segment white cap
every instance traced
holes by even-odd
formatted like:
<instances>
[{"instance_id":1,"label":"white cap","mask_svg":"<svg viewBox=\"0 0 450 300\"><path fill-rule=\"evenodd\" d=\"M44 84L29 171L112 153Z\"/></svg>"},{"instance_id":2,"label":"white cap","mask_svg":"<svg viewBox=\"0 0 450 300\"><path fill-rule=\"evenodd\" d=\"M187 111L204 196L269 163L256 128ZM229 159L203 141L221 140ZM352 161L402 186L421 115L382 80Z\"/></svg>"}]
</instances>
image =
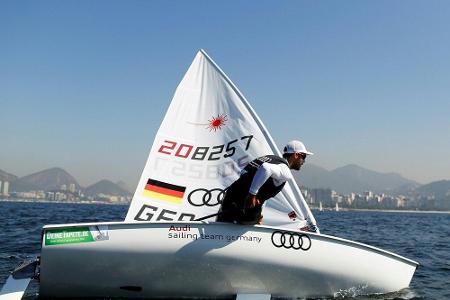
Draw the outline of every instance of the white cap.
<instances>
[{"instance_id":1,"label":"white cap","mask_svg":"<svg viewBox=\"0 0 450 300\"><path fill-rule=\"evenodd\" d=\"M308 155L313 155L313 153L307 150L303 143L301 141L295 140L291 140L293 141L288 142L283 151L285 153L304 153Z\"/></svg>"}]
</instances>

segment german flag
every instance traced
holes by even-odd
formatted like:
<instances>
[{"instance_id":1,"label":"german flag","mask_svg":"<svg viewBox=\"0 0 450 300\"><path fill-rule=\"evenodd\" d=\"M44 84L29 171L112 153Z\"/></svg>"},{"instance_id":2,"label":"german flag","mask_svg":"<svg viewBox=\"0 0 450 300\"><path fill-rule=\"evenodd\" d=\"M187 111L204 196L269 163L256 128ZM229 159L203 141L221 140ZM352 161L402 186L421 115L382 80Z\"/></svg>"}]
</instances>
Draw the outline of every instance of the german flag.
<instances>
[{"instance_id":1,"label":"german flag","mask_svg":"<svg viewBox=\"0 0 450 300\"><path fill-rule=\"evenodd\" d=\"M144 189L143 196L160 200L176 204L181 204L183 199L184 194L186 187L174 185L172 184L159 181L153 179L149 179Z\"/></svg>"}]
</instances>

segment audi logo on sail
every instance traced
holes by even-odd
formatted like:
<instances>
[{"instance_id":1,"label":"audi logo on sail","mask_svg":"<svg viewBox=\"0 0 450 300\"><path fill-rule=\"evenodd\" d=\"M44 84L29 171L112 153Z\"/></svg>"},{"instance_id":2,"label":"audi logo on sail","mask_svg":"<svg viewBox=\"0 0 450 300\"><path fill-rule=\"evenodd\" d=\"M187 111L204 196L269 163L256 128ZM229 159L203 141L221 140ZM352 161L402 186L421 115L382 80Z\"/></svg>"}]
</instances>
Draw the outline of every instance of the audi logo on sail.
<instances>
[{"instance_id":1,"label":"audi logo on sail","mask_svg":"<svg viewBox=\"0 0 450 300\"><path fill-rule=\"evenodd\" d=\"M224 197L225 190L218 188L208 189L210 190L203 188L199 188L190 192L188 196L188 201L191 205L199 207L202 206L208 206L212 207L221 204Z\"/></svg>"},{"instance_id":2,"label":"audi logo on sail","mask_svg":"<svg viewBox=\"0 0 450 300\"><path fill-rule=\"evenodd\" d=\"M311 240L308 235L293 232L273 231L271 238L272 243L275 247L279 248L283 247L287 249L291 249L307 251L311 248Z\"/></svg>"}]
</instances>

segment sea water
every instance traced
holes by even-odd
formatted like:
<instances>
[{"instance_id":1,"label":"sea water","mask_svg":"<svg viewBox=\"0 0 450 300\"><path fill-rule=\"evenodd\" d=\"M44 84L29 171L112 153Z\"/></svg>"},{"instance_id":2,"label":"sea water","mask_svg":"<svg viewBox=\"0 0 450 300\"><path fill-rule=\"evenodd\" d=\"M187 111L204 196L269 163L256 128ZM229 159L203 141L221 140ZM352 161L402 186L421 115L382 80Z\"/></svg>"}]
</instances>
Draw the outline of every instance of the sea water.
<instances>
[{"instance_id":1,"label":"sea water","mask_svg":"<svg viewBox=\"0 0 450 300\"><path fill-rule=\"evenodd\" d=\"M421 265L416 272L409 288L395 293L379 295L358 296L358 287L338 293L334 298L377 299L450 299L450 214L442 213L365 211L342 211L338 212L330 211L315 211L314 213L322 233L336 236L372 245L398 254L419 262ZM13 202L6 202L0 201L0 285L3 285L12 269L25 259L34 257L40 250L41 229L43 225L85 222L119 221L124 220L128 206L118 205L76 204ZM37 284L32 284L26 295L27 300L38 299L38 289Z\"/></svg>"}]
</instances>

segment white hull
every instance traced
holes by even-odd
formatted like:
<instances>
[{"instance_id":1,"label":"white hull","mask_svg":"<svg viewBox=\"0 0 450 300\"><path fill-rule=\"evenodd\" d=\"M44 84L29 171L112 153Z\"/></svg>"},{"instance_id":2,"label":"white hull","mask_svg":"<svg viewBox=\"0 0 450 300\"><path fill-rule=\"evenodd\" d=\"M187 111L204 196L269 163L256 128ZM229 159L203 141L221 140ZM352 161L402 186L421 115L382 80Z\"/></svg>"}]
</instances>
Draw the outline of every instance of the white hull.
<instances>
[{"instance_id":1,"label":"white hull","mask_svg":"<svg viewBox=\"0 0 450 300\"><path fill-rule=\"evenodd\" d=\"M303 247L307 250L279 247L281 234L279 229L261 226L247 226L219 223L98 223L74 225L80 227L98 225L108 237L100 241L49 245L45 245L45 235L52 231L72 226L45 226L41 258L40 295L44 297L130 297L134 298L179 297L216 297L247 293L258 294L271 294L275 296L300 297L328 296L343 290L358 288L365 294L397 291L408 286L418 264L395 254L362 244L334 237L304 232ZM295 248L299 247L299 236L289 237L300 232L284 231L286 247L293 240ZM175 231L171 229L183 227L186 231ZM174 234L183 234L176 239Z\"/></svg>"}]
</instances>

